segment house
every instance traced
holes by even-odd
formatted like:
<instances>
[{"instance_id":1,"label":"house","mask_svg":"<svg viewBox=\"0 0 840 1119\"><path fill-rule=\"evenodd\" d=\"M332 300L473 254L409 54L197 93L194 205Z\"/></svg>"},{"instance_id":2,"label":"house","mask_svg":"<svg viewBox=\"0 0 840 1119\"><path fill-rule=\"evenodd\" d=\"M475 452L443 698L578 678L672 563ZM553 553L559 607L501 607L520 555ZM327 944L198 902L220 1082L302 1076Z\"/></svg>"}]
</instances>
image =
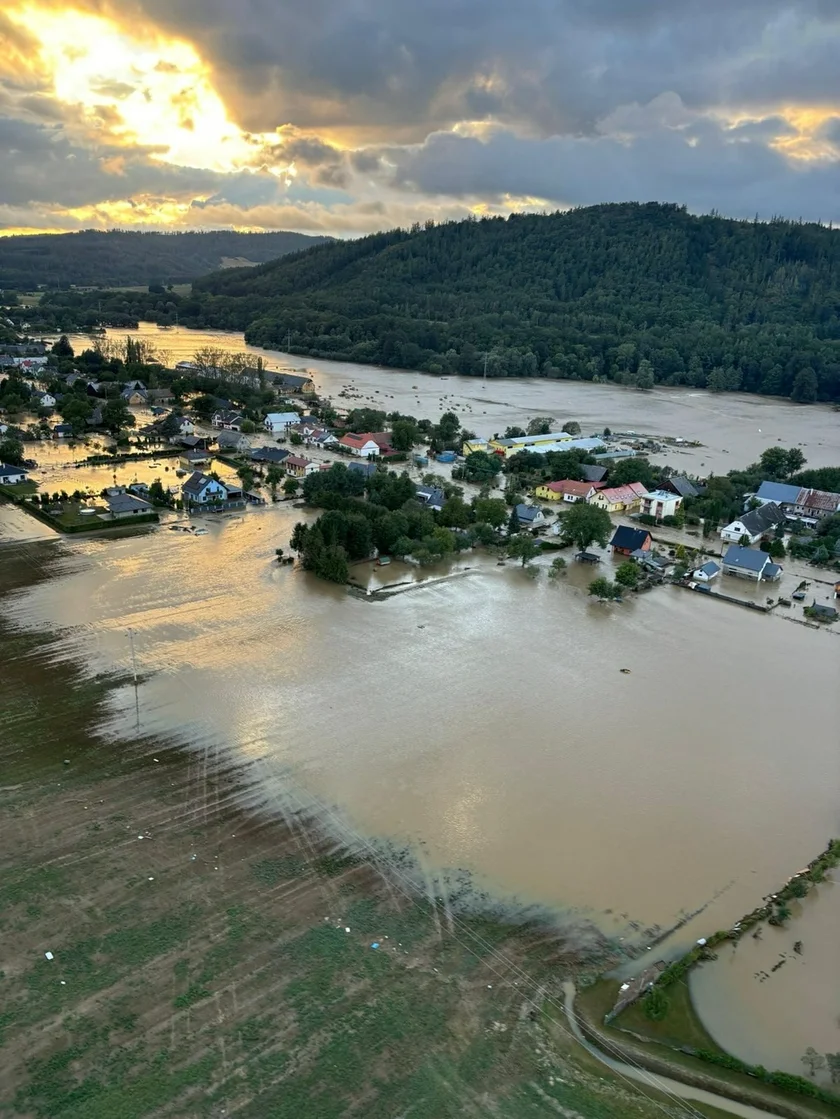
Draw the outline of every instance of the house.
<instances>
[{"instance_id":1,"label":"house","mask_svg":"<svg viewBox=\"0 0 840 1119\"><path fill-rule=\"evenodd\" d=\"M588 503L598 506L611 513L620 512L633 512L638 511L642 498L648 493L643 484L639 483L630 483L624 486L603 488L599 490L589 499Z\"/></svg>"},{"instance_id":2,"label":"house","mask_svg":"<svg viewBox=\"0 0 840 1119\"><path fill-rule=\"evenodd\" d=\"M730 543L740 543L745 536L750 544L754 544L768 532L773 530L776 526L784 524L786 517L781 507L777 504L770 502L762 505L758 508L746 513L720 530L720 535L723 540Z\"/></svg>"},{"instance_id":3,"label":"house","mask_svg":"<svg viewBox=\"0 0 840 1119\"><path fill-rule=\"evenodd\" d=\"M659 488L677 495L683 499L690 497L697 497L703 491L703 487L693 482L685 476L681 475L672 475L668 478L663 480Z\"/></svg>"},{"instance_id":4,"label":"house","mask_svg":"<svg viewBox=\"0 0 840 1119\"><path fill-rule=\"evenodd\" d=\"M228 490L224 484L206 474L197 471L181 486L184 503L189 507L194 506L217 506L224 505L228 498Z\"/></svg>"},{"instance_id":5,"label":"house","mask_svg":"<svg viewBox=\"0 0 840 1119\"><path fill-rule=\"evenodd\" d=\"M571 441L572 437L569 433L560 431L546 434L505 438L493 437L489 442L489 450L500 454L507 458L523 450L536 450L550 444L567 444Z\"/></svg>"},{"instance_id":6,"label":"house","mask_svg":"<svg viewBox=\"0 0 840 1119\"><path fill-rule=\"evenodd\" d=\"M324 448L333 446L338 443L337 437L325 429L317 425L302 421L289 427L287 432L290 436L296 434L300 436L303 441L304 445Z\"/></svg>"},{"instance_id":7,"label":"house","mask_svg":"<svg viewBox=\"0 0 840 1119\"><path fill-rule=\"evenodd\" d=\"M11 485L23 483L27 481L27 472L21 467L4 464L0 464L0 484L7 485Z\"/></svg>"},{"instance_id":8,"label":"house","mask_svg":"<svg viewBox=\"0 0 840 1119\"><path fill-rule=\"evenodd\" d=\"M179 465L183 470L194 471L203 466L209 465L211 461L211 454L207 451L193 450L195 451L186 451L182 453L179 459Z\"/></svg>"},{"instance_id":9,"label":"house","mask_svg":"<svg viewBox=\"0 0 840 1119\"><path fill-rule=\"evenodd\" d=\"M582 501L587 501L596 493L596 488L588 482L567 479L542 484L537 486L534 494L539 498L551 501L563 501L571 503Z\"/></svg>"},{"instance_id":10,"label":"house","mask_svg":"<svg viewBox=\"0 0 840 1119\"><path fill-rule=\"evenodd\" d=\"M794 519L810 519L817 520L840 511L840 494L782 483L763 481L755 496L762 505L773 503L779 505L787 516Z\"/></svg>"},{"instance_id":11,"label":"house","mask_svg":"<svg viewBox=\"0 0 840 1119\"><path fill-rule=\"evenodd\" d=\"M358 457L370 457L379 455L381 450L380 445L372 433L347 433L338 440L338 445L345 448Z\"/></svg>"},{"instance_id":12,"label":"house","mask_svg":"<svg viewBox=\"0 0 840 1119\"><path fill-rule=\"evenodd\" d=\"M293 477L302 477L306 475L308 467L313 466L318 469L317 465L304 458L298 456L288 455L283 464L287 474Z\"/></svg>"},{"instance_id":13,"label":"house","mask_svg":"<svg viewBox=\"0 0 840 1119\"><path fill-rule=\"evenodd\" d=\"M721 572L721 568L719 564L714 561L709 561L693 571L692 578L698 582L709 583L719 576Z\"/></svg>"},{"instance_id":14,"label":"house","mask_svg":"<svg viewBox=\"0 0 840 1119\"><path fill-rule=\"evenodd\" d=\"M462 454L466 456L472 453L479 452L487 452L490 450L488 441L476 438L469 440L465 440L462 445Z\"/></svg>"},{"instance_id":15,"label":"house","mask_svg":"<svg viewBox=\"0 0 840 1119\"><path fill-rule=\"evenodd\" d=\"M133 494L122 492L109 492L105 499L105 503L112 520L124 520L153 513L154 509L151 503Z\"/></svg>"},{"instance_id":16,"label":"house","mask_svg":"<svg viewBox=\"0 0 840 1119\"><path fill-rule=\"evenodd\" d=\"M125 390L129 390L146 392L146 386L142 381L135 379L134 380L130 380L123 383L123 387Z\"/></svg>"},{"instance_id":17,"label":"house","mask_svg":"<svg viewBox=\"0 0 840 1119\"><path fill-rule=\"evenodd\" d=\"M281 465L290 455L289 451L274 447L265 446L251 451L250 456L252 462L270 465Z\"/></svg>"},{"instance_id":18,"label":"house","mask_svg":"<svg viewBox=\"0 0 840 1119\"><path fill-rule=\"evenodd\" d=\"M40 408L54 408L57 402L56 397L48 392L35 392L30 401Z\"/></svg>"},{"instance_id":19,"label":"house","mask_svg":"<svg viewBox=\"0 0 840 1119\"><path fill-rule=\"evenodd\" d=\"M219 451L236 452L240 452L249 449L249 441L247 436L243 435L237 431L229 430L221 430L217 438L217 443Z\"/></svg>"},{"instance_id":20,"label":"house","mask_svg":"<svg viewBox=\"0 0 840 1119\"><path fill-rule=\"evenodd\" d=\"M805 609L807 615L819 621L828 622L833 622L837 620L840 615L834 607L819 604L814 600L811 607Z\"/></svg>"},{"instance_id":21,"label":"house","mask_svg":"<svg viewBox=\"0 0 840 1119\"><path fill-rule=\"evenodd\" d=\"M286 435L289 428L300 421L299 413L290 411L281 413L277 412L267 414L264 421L265 429L275 436L282 436Z\"/></svg>"},{"instance_id":22,"label":"house","mask_svg":"<svg viewBox=\"0 0 840 1119\"><path fill-rule=\"evenodd\" d=\"M361 473L366 479L377 473L378 466L374 463L368 462L358 462L352 461L347 464L348 470Z\"/></svg>"},{"instance_id":23,"label":"house","mask_svg":"<svg viewBox=\"0 0 840 1119\"><path fill-rule=\"evenodd\" d=\"M607 467L596 465L582 465L581 467L584 477L584 481L594 484L602 483L608 472Z\"/></svg>"},{"instance_id":24,"label":"house","mask_svg":"<svg viewBox=\"0 0 840 1119\"><path fill-rule=\"evenodd\" d=\"M658 489L641 496L641 511L643 515L652 516L659 522L665 517L675 516L683 501L682 497L664 489Z\"/></svg>"},{"instance_id":25,"label":"house","mask_svg":"<svg viewBox=\"0 0 840 1119\"><path fill-rule=\"evenodd\" d=\"M241 412L233 410L219 410L213 414L211 421L212 425L223 430L236 431L240 431L240 426L244 418Z\"/></svg>"},{"instance_id":26,"label":"house","mask_svg":"<svg viewBox=\"0 0 840 1119\"><path fill-rule=\"evenodd\" d=\"M146 483L136 482L131 484L127 487L127 491L141 498L147 498L151 489Z\"/></svg>"},{"instance_id":27,"label":"house","mask_svg":"<svg viewBox=\"0 0 840 1119\"><path fill-rule=\"evenodd\" d=\"M731 545L722 559L722 569L725 574L752 579L756 581L776 581L782 573L782 567L774 563L767 553L738 545Z\"/></svg>"},{"instance_id":28,"label":"house","mask_svg":"<svg viewBox=\"0 0 840 1119\"><path fill-rule=\"evenodd\" d=\"M629 556L638 551L646 552L650 550L652 543L651 533L644 529L639 529L626 526L618 526L610 543L614 555Z\"/></svg>"},{"instance_id":29,"label":"house","mask_svg":"<svg viewBox=\"0 0 840 1119\"><path fill-rule=\"evenodd\" d=\"M121 392L120 397L127 405L136 406L142 406L148 403L147 397L145 391L138 389L126 388Z\"/></svg>"},{"instance_id":30,"label":"house","mask_svg":"<svg viewBox=\"0 0 840 1119\"><path fill-rule=\"evenodd\" d=\"M53 438L69 438L73 436L73 432L72 425L68 424L57 424L52 429Z\"/></svg>"},{"instance_id":31,"label":"house","mask_svg":"<svg viewBox=\"0 0 840 1119\"><path fill-rule=\"evenodd\" d=\"M437 487L423 485L416 488L416 495L419 501L423 503L426 507L435 511L441 511L446 500L444 491Z\"/></svg>"},{"instance_id":32,"label":"house","mask_svg":"<svg viewBox=\"0 0 840 1119\"><path fill-rule=\"evenodd\" d=\"M170 388L166 388L146 389L146 395L149 403L153 403L158 405L168 403L174 399Z\"/></svg>"},{"instance_id":33,"label":"house","mask_svg":"<svg viewBox=\"0 0 840 1119\"><path fill-rule=\"evenodd\" d=\"M315 385L311 377L280 373L272 375L271 384L282 393L299 394L315 393Z\"/></svg>"},{"instance_id":34,"label":"house","mask_svg":"<svg viewBox=\"0 0 840 1119\"><path fill-rule=\"evenodd\" d=\"M522 503L515 505L515 510L521 529L530 529L542 526L545 522L545 517L540 507Z\"/></svg>"},{"instance_id":35,"label":"house","mask_svg":"<svg viewBox=\"0 0 840 1119\"><path fill-rule=\"evenodd\" d=\"M631 558L635 560L637 564L646 570L658 575L663 575L671 565L672 561L666 557L662 556L651 550L638 549L631 553Z\"/></svg>"},{"instance_id":36,"label":"house","mask_svg":"<svg viewBox=\"0 0 840 1119\"><path fill-rule=\"evenodd\" d=\"M173 442L177 445L184 447L189 450L204 449L208 449L211 442L215 442L215 437L200 437L193 435L184 435L173 439Z\"/></svg>"}]
</instances>

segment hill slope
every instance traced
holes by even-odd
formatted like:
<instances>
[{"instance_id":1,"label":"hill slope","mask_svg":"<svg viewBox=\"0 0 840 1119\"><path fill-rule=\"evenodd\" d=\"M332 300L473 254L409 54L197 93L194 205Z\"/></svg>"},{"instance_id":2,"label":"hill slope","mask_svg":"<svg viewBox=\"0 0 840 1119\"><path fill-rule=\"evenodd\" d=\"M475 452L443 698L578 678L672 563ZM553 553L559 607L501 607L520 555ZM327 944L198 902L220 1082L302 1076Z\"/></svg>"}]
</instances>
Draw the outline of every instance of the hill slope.
<instances>
[{"instance_id":1,"label":"hill slope","mask_svg":"<svg viewBox=\"0 0 840 1119\"><path fill-rule=\"evenodd\" d=\"M840 233L818 225L738 222L714 216L697 217L674 205L616 203L545 216L523 215L379 234L351 242L334 242L251 269L220 272L198 280L178 308L182 324L245 330L250 343L284 347L290 331L292 352L439 372L482 375L486 363L488 376L539 376L622 381L648 388L653 382L791 396L799 401L840 400ZM102 310L153 319L158 313L149 301L111 301Z\"/></svg>"},{"instance_id":2,"label":"hill slope","mask_svg":"<svg viewBox=\"0 0 840 1119\"><path fill-rule=\"evenodd\" d=\"M144 233L118 230L103 232L89 230L76 233L10 236L0 238L0 287L28 291L40 285L118 286L147 285L151 283L187 283L206 273L225 266L227 260L260 263L322 243L329 239L287 232L267 233L241 233L226 231L174 233Z\"/></svg>"}]
</instances>

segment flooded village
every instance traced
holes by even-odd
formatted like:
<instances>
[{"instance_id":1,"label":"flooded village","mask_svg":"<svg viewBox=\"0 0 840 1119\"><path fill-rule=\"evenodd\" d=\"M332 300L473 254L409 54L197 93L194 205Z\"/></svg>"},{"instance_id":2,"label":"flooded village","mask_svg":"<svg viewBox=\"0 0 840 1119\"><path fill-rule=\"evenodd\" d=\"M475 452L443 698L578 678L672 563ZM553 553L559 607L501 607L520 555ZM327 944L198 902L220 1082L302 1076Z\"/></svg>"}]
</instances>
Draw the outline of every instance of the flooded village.
<instances>
[{"instance_id":1,"label":"flooded village","mask_svg":"<svg viewBox=\"0 0 840 1119\"><path fill-rule=\"evenodd\" d=\"M120 683L102 697L92 732L99 743L141 743L152 770L176 751L188 760L188 785L172 785L201 828L213 799L253 820L312 820L346 858L383 867L398 889L441 905L451 929L464 913L503 912L509 922L549 922L575 947L581 1011L599 1022L620 990L657 961L666 966L720 930L730 930L820 853L839 831L840 493L807 473L840 466L840 422L831 409L683 391L642 393L607 385L504 383L314 362L291 368L283 355L247 350L239 336L144 328L132 336L170 351L160 376L130 378L108 391L38 362L24 371L31 395L17 413L0 415L0 446L24 449L0 469L0 562L4 624L19 642L51 637L47 663L89 689L113 673ZM759 935L725 941L690 975L691 1024L742 1062L804 1077L828 1094L840 1045L835 870L830 869ZM206 374L195 354L210 351L265 359L240 396L171 384ZM143 848L142 889L161 879L146 851L154 844L134 803L122 841ZM223 874L239 823L200 854L210 879ZM681 1045L644 1014L644 987L627 1028ZM346 899L337 894L316 920L343 934ZM51 781L73 780L58 737ZM68 424L55 394L85 399ZM363 947L380 951L387 922L380 918ZM482 973L481 990L494 997L500 982ZM34 825L23 811L17 818L21 841ZM91 341L73 336L67 342L76 355ZM375 518L358 513L360 504L382 506ZM178 867L197 853L181 845Z\"/></svg>"}]
</instances>

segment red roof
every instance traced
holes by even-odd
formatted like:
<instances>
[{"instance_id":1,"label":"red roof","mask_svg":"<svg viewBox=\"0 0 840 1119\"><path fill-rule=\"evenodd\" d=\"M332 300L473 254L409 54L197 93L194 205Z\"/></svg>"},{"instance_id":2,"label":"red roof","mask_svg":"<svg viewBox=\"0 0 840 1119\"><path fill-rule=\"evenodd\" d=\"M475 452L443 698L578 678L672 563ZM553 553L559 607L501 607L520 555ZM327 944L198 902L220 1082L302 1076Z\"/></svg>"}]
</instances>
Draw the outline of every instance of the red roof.
<instances>
[{"instance_id":1,"label":"red roof","mask_svg":"<svg viewBox=\"0 0 840 1119\"><path fill-rule=\"evenodd\" d=\"M591 483L568 479L548 483L550 484L545 487L553 492L567 494L581 498L586 498L594 487Z\"/></svg>"},{"instance_id":2,"label":"red roof","mask_svg":"<svg viewBox=\"0 0 840 1119\"><path fill-rule=\"evenodd\" d=\"M300 468L308 466L311 461L301 457L289 455L284 459L282 464L285 468L291 466Z\"/></svg>"},{"instance_id":3,"label":"red roof","mask_svg":"<svg viewBox=\"0 0 840 1119\"><path fill-rule=\"evenodd\" d=\"M610 503L621 503L629 504L637 499L647 495L646 487L641 483L636 482L627 484L623 486L601 489L600 494Z\"/></svg>"}]
</instances>

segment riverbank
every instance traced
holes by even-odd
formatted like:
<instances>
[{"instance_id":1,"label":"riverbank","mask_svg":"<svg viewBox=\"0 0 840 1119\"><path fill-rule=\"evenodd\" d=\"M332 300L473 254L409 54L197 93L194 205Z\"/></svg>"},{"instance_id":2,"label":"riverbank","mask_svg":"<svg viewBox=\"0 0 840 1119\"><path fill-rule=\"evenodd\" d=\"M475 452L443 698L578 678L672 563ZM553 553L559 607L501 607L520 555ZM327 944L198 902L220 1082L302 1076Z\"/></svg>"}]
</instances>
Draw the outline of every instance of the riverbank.
<instances>
[{"instance_id":1,"label":"riverbank","mask_svg":"<svg viewBox=\"0 0 840 1119\"><path fill-rule=\"evenodd\" d=\"M4 980L0 1032L4 1072L0 1106L41 1119L140 1119L151 1114L272 1116L341 1115L362 1108L366 1116L390 1116L407 1110L426 1119L471 1113L479 1099L497 1099L507 1115L527 1117L563 1107L586 1119L607 1116L653 1119L659 1104L594 1071L571 1038L549 1034L542 1001L559 979L595 962L567 937L544 927L519 927L484 916L459 915L432 898L416 897L378 860L337 848L289 802L283 815L253 804L235 769L211 751L192 751L140 731L129 741L112 734L113 707L133 705L130 678L91 675L59 654L61 634L23 634L4 627L0 644L0 799L5 821L0 837ZM22 552L15 563L4 562L5 591L50 578L49 569Z\"/></svg>"}]
</instances>

